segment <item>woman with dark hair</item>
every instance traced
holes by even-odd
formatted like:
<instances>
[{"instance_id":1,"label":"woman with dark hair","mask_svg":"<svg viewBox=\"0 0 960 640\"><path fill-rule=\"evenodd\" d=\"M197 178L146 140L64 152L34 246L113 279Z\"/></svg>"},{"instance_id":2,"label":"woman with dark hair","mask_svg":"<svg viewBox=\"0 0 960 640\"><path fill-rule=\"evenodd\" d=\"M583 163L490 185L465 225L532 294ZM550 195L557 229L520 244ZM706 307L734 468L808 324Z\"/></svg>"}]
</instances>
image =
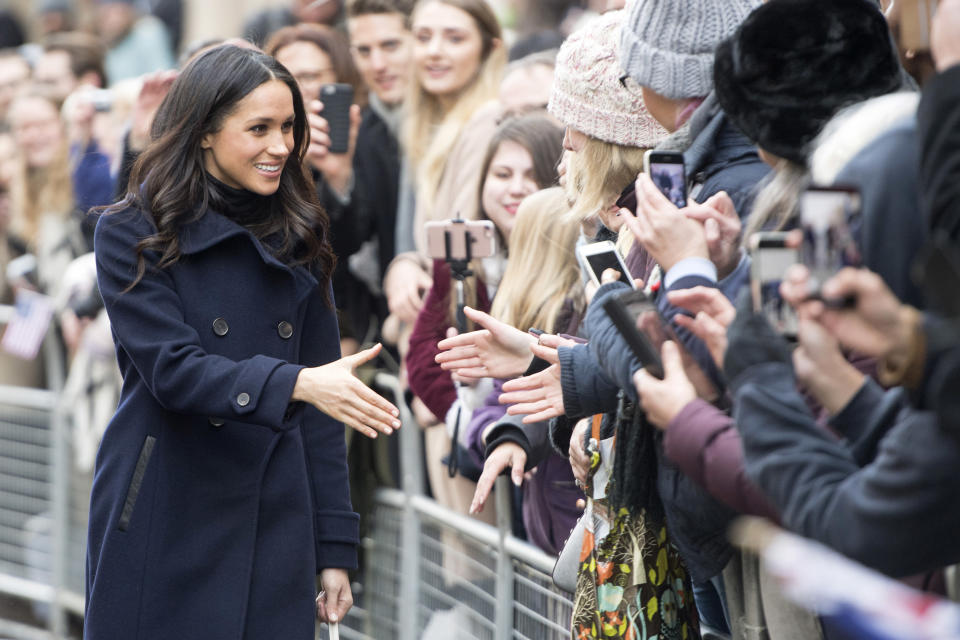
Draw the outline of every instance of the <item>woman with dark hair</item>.
<instances>
[{"instance_id":1,"label":"woman with dark hair","mask_svg":"<svg viewBox=\"0 0 960 640\"><path fill-rule=\"evenodd\" d=\"M467 305L487 311L506 267L507 249L518 207L527 196L558 183L557 166L562 150L562 131L544 112L508 119L497 127L483 157L479 187L475 194L480 215L493 222L498 233L500 250L497 255L472 262L471 270L476 276L465 281L465 298ZM433 282L410 337L410 347L406 360L408 383L412 392L439 421L454 424L458 415L462 424L468 422L471 411L485 399L490 389L457 390L450 374L434 360L439 351L436 344L446 337L450 327L455 327L456 297L453 292L450 266L442 260L433 260ZM460 468L463 475L450 479L440 460L451 450L451 441L444 424L435 424L425 429L427 465L431 489L439 502L462 513L468 513L480 469ZM496 518L492 509L480 515L490 522Z\"/></svg>"},{"instance_id":2,"label":"woman with dark hair","mask_svg":"<svg viewBox=\"0 0 960 640\"><path fill-rule=\"evenodd\" d=\"M150 144L133 168L126 198L100 218L95 238L98 281L110 320L124 383L118 409L104 435L97 460L90 510L85 637L98 639L245 638L313 639L315 579L319 573L323 589L315 607L320 620L340 620L352 603L347 570L356 567L357 519L349 500L343 422L371 437L399 426L396 409L353 377L353 368L376 355L380 346L341 360L330 283L335 258L329 246L327 219L303 170L302 158L308 139L305 111L297 83L285 68L264 53L225 45L202 54L181 73L157 113Z\"/></svg>"}]
</instances>

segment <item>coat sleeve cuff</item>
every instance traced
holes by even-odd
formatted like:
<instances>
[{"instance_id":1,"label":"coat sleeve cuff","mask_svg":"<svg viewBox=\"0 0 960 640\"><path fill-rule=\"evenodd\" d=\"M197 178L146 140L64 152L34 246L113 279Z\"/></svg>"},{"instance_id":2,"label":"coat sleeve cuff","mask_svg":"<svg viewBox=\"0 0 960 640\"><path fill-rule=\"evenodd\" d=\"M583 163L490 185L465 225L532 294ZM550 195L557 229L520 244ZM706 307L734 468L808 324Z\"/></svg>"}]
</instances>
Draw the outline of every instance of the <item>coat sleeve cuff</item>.
<instances>
[{"instance_id":1,"label":"coat sleeve cuff","mask_svg":"<svg viewBox=\"0 0 960 640\"><path fill-rule=\"evenodd\" d=\"M276 428L285 429L292 425L288 411L291 405L291 399L296 382L303 365L290 364L265 356L259 355L254 357L237 378L229 393L230 404L239 420L274 426Z\"/></svg>"},{"instance_id":2,"label":"coat sleeve cuff","mask_svg":"<svg viewBox=\"0 0 960 640\"><path fill-rule=\"evenodd\" d=\"M316 572L319 574L323 569L332 568L354 569L358 568L357 547L359 540L359 515L353 512L341 511L316 511L315 517Z\"/></svg>"}]
</instances>

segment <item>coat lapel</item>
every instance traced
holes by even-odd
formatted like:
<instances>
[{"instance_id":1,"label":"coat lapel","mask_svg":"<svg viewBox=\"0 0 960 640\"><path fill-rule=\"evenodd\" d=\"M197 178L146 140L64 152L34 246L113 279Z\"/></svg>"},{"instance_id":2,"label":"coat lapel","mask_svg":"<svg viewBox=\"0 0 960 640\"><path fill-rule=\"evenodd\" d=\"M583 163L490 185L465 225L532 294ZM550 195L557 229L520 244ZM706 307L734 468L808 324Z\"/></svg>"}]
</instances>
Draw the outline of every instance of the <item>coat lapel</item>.
<instances>
[{"instance_id":1,"label":"coat lapel","mask_svg":"<svg viewBox=\"0 0 960 640\"><path fill-rule=\"evenodd\" d=\"M308 296L319 284L308 268L300 266L292 268L279 260L250 231L221 214L212 210L208 210L198 218L184 225L180 232L180 250L183 255L190 255L204 252L227 240L237 236L246 237L253 245L264 264L285 271L294 279L298 303Z\"/></svg>"}]
</instances>

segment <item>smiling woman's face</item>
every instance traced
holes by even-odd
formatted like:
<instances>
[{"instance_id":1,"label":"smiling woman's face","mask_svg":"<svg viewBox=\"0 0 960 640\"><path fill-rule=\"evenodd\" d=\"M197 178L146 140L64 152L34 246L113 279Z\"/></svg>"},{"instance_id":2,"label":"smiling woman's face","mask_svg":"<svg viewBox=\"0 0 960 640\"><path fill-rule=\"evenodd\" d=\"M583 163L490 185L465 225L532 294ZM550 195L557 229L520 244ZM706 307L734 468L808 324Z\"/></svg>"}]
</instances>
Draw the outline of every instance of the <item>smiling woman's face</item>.
<instances>
[{"instance_id":1,"label":"smiling woman's face","mask_svg":"<svg viewBox=\"0 0 960 640\"><path fill-rule=\"evenodd\" d=\"M425 91L441 99L454 97L475 78L482 63L483 42L481 34L475 21L467 12L439 1L422 4L414 14L412 29L414 40L414 62L418 80Z\"/></svg>"},{"instance_id":2,"label":"smiling woman's face","mask_svg":"<svg viewBox=\"0 0 960 640\"><path fill-rule=\"evenodd\" d=\"M287 159L295 146L293 94L288 86L279 80L270 80L259 86L240 101L233 112L225 118L219 131L206 135L201 143L204 154L205 169L216 178L230 187L247 190L262 195L272 195L278 189L282 172Z\"/></svg>"},{"instance_id":3,"label":"smiling woman's face","mask_svg":"<svg viewBox=\"0 0 960 640\"><path fill-rule=\"evenodd\" d=\"M528 196L537 191L539 187L534 176L534 162L528 150L516 142L506 140L500 144L490 163L483 185L481 200L483 210L489 219L493 221L505 239L509 239L520 203Z\"/></svg>"}]
</instances>

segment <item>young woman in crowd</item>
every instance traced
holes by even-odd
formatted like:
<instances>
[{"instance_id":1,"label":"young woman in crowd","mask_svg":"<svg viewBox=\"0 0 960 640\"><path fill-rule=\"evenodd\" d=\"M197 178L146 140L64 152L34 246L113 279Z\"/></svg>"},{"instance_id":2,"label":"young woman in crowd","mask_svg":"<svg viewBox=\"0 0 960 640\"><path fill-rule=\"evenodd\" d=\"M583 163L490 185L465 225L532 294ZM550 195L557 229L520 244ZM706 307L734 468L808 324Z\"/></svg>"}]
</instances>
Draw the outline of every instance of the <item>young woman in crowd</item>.
<instances>
[{"instance_id":1,"label":"young woman in crowd","mask_svg":"<svg viewBox=\"0 0 960 640\"><path fill-rule=\"evenodd\" d=\"M474 194L480 216L493 222L497 231L499 251L494 257L476 261L472 266L476 277L466 284L467 305L488 309L504 270L508 245L518 206L528 195L557 183L556 165L561 152L562 132L545 114L533 114L508 120L498 127L489 144L480 169L482 180ZM477 397L475 401L464 403L467 393L460 394L461 404L454 408L458 395L452 377L433 360L438 351L437 344L456 323L451 268L442 260L433 260L433 283L410 338L410 351L406 361L408 380L411 390L439 422L455 421L458 410L464 426L474 406L482 402L486 394L468 394ZM451 482L439 460L451 450L451 442L444 425L440 424L427 429L427 461L433 491L440 501L462 512L467 512L474 490L474 481L458 476Z\"/></svg>"},{"instance_id":2,"label":"young woman in crowd","mask_svg":"<svg viewBox=\"0 0 960 640\"><path fill-rule=\"evenodd\" d=\"M162 104L154 124L154 139L135 164L125 199L100 218L96 235L98 282L111 323L124 382L119 408L107 429L98 454L90 507L85 635L91 638L168 638L194 635L199 628L209 638L314 638L316 613L322 620L341 620L352 603L347 570L356 567L357 520L349 501L343 423L373 437L399 427L396 409L353 377L353 368L376 355L378 347L341 360L330 286L334 258L328 240L328 223L302 167L308 128L301 92L289 72L268 55L232 46L219 46L199 56L184 69ZM314 606L317 573L324 589Z\"/></svg>"},{"instance_id":3,"label":"young woman in crowd","mask_svg":"<svg viewBox=\"0 0 960 640\"><path fill-rule=\"evenodd\" d=\"M496 128L500 110L496 102L499 84L506 57L500 26L492 9L484 0L419 0L411 17L415 82L410 83L405 106L407 113L402 130L402 144L411 164L413 193L402 194L397 219L397 247L407 250L396 257L385 275L384 286L390 311L408 325L412 325L422 305L423 292L430 287L430 264L426 257L424 222L453 218L475 219L478 213L477 186L481 179L482 157L476 150L485 149Z\"/></svg>"},{"instance_id":4,"label":"young woman in crowd","mask_svg":"<svg viewBox=\"0 0 960 640\"><path fill-rule=\"evenodd\" d=\"M518 208L515 227L510 236L510 258L489 315L500 322L524 332L532 327L547 333L576 334L585 304L582 280L574 250L580 234L580 221L569 215L570 206L563 188L555 187L530 195ZM483 406L474 411L467 429L469 451L484 467L471 507L471 512L482 511L497 475L509 468L515 486L523 482L522 515L524 528L530 541L548 553L557 555L582 510L576 504L584 496L576 486L568 461L550 448L547 422L521 426L519 418L506 416L506 407L498 403L504 379L497 379ZM535 472L523 483L524 472L534 468Z\"/></svg>"},{"instance_id":5,"label":"young woman in crowd","mask_svg":"<svg viewBox=\"0 0 960 640\"><path fill-rule=\"evenodd\" d=\"M25 250L37 256L38 284L47 293L56 293L62 271L77 256L89 250L80 229L82 216L76 211L71 163L65 129L60 117L59 107L49 98L38 92L27 92L15 98L11 104L8 115L17 152L16 169L10 184L11 202L11 216L9 233L22 241Z\"/></svg>"}]
</instances>

